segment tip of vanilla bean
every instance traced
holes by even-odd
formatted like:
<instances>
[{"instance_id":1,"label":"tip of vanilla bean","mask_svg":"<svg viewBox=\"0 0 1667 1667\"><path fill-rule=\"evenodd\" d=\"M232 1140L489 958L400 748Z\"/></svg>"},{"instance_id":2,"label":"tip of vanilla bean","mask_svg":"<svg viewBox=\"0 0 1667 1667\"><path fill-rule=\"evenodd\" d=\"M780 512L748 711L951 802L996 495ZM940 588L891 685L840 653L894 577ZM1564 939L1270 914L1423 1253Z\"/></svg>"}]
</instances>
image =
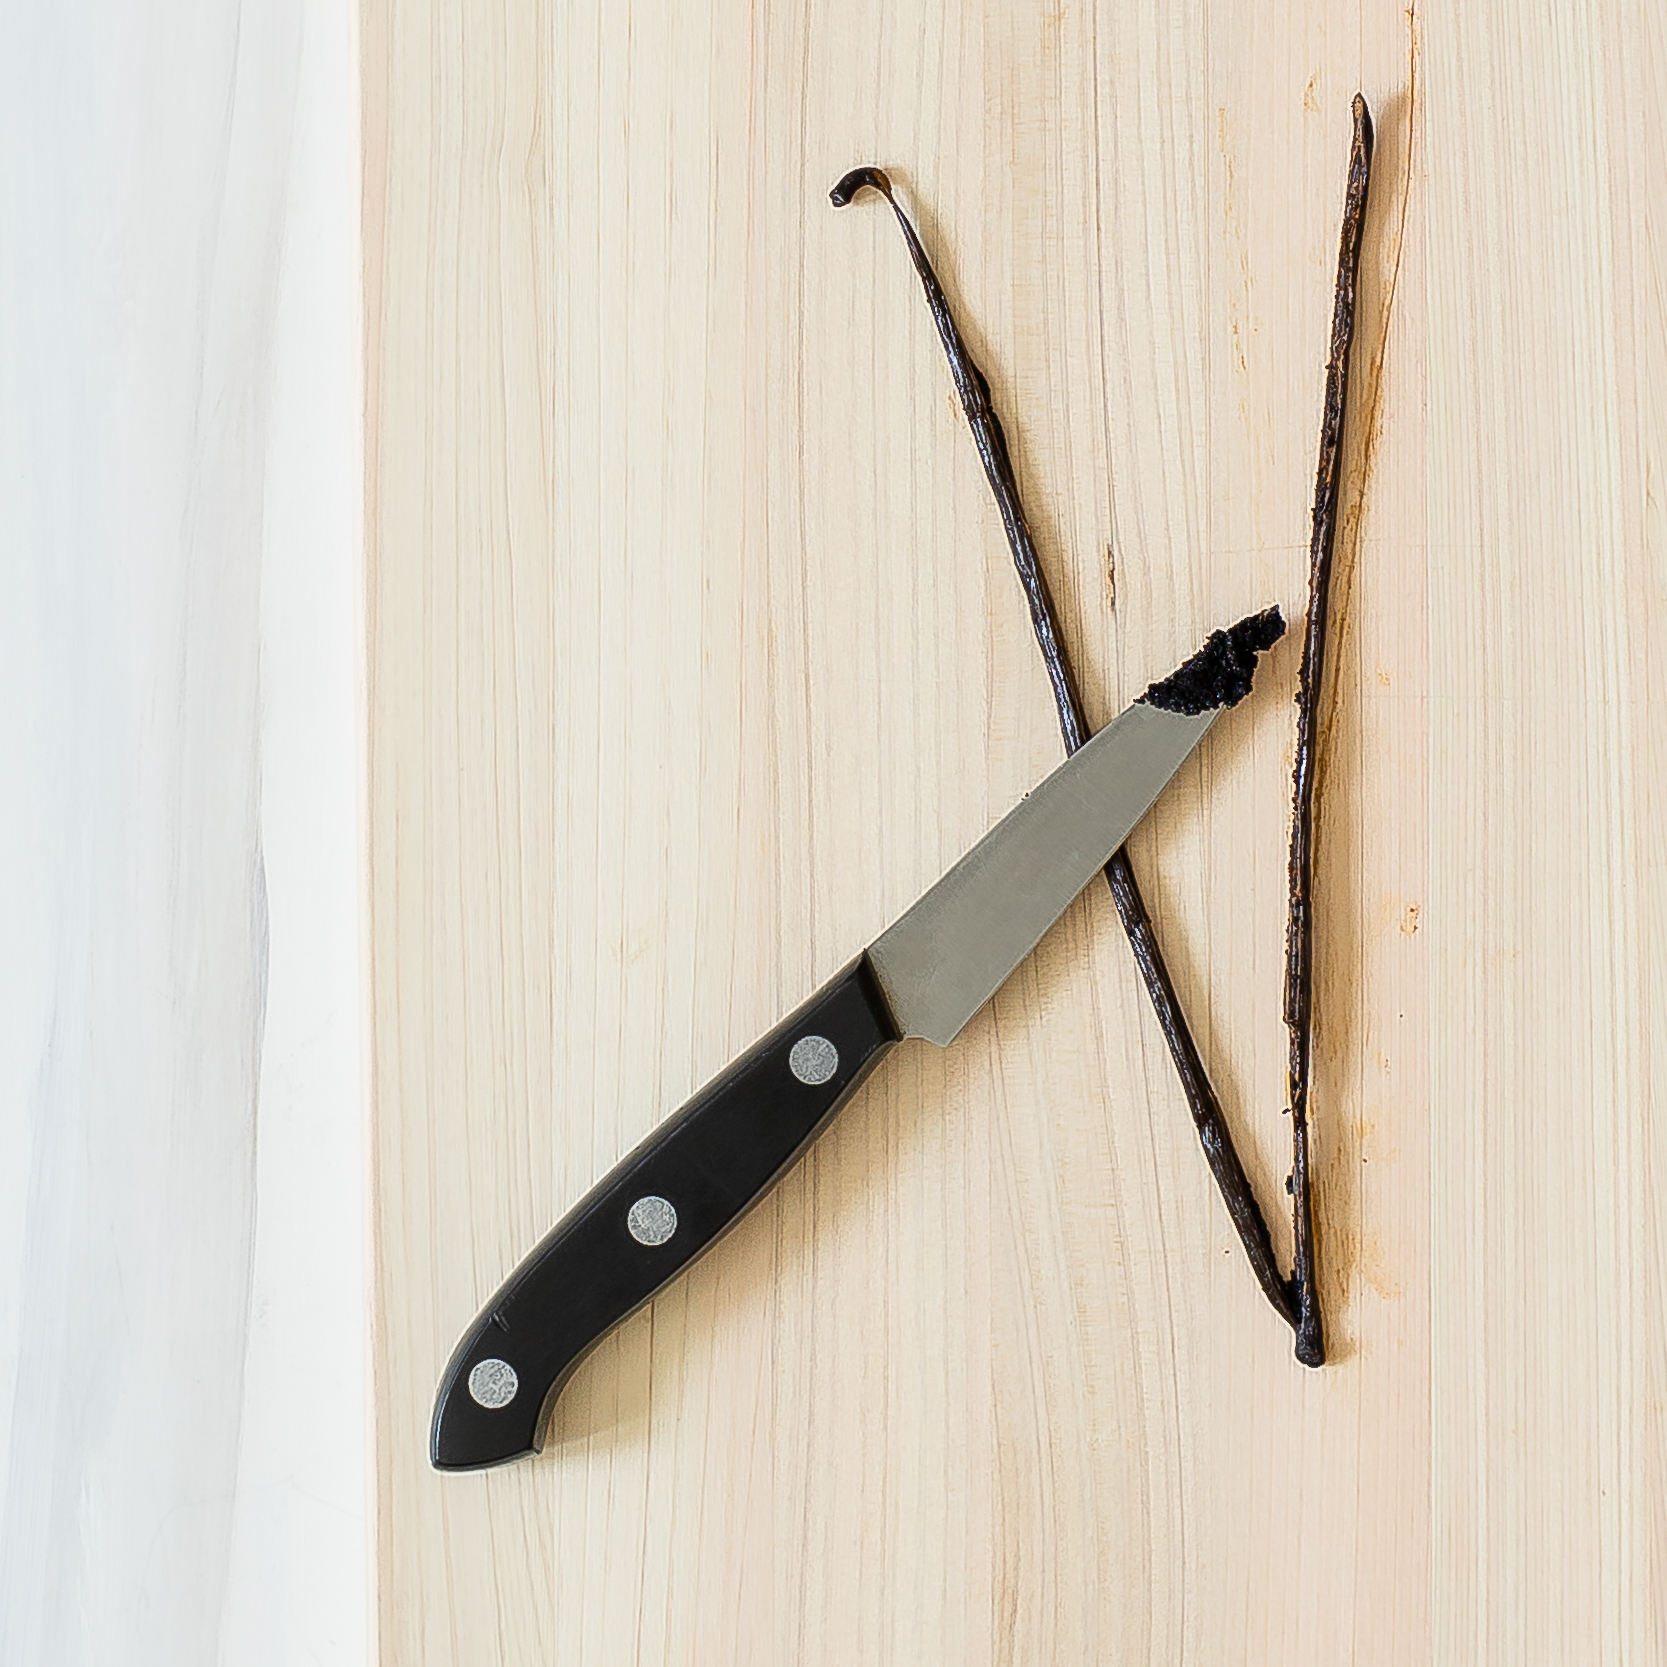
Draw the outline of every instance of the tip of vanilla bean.
<instances>
[{"instance_id":1,"label":"tip of vanilla bean","mask_svg":"<svg viewBox=\"0 0 1667 1667\"><path fill-rule=\"evenodd\" d=\"M1277 605L1210 635L1201 649L1168 677L1151 685L1139 699L1160 709L1194 716L1214 708L1232 707L1250 692L1258 655L1273 646L1285 633L1285 622Z\"/></svg>"},{"instance_id":2,"label":"tip of vanilla bean","mask_svg":"<svg viewBox=\"0 0 1667 1667\"><path fill-rule=\"evenodd\" d=\"M891 200L892 192L889 178L883 170L872 166L864 166L852 170L843 176L830 191L830 200L834 207L846 207L865 188L872 188Z\"/></svg>"}]
</instances>

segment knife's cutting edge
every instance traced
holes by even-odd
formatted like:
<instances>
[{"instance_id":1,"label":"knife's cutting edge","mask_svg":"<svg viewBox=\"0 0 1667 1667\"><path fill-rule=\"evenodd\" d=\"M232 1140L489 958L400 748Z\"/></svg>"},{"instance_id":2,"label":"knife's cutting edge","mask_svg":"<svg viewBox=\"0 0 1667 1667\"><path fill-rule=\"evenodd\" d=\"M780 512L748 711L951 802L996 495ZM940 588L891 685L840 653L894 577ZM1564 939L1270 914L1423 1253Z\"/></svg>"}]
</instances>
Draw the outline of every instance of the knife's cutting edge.
<instances>
[{"instance_id":1,"label":"knife's cutting edge","mask_svg":"<svg viewBox=\"0 0 1667 1667\"><path fill-rule=\"evenodd\" d=\"M1138 701L1098 733L1005 816L868 949L868 956L902 1034L947 1046L1006 980L1126 839L1208 731L1221 708L1188 715Z\"/></svg>"}]
</instances>

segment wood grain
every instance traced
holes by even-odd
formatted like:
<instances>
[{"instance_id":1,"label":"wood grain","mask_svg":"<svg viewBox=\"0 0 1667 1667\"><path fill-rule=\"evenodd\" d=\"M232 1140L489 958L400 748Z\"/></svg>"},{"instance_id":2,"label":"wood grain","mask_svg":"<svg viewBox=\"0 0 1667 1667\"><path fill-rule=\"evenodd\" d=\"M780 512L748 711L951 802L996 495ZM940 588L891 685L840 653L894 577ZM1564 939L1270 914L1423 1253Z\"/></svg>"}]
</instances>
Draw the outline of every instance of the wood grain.
<instances>
[{"instance_id":1,"label":"wood grain","mask_svg":"<svg viewBox=\"0 0 1667 1667\"><path fill-rule=\"evenodd\" d=\"M643 1663L1636 1661L1662 1649L1664 1294L1649 1067L1663 1018L1659 694L1662 540L1661 26L1639 1L1526 20L1503 0L1424 17L1391 5L1020 7L468 4L378 0L365 13L370 780L380 1657L388 1664L570 1660ZM581 1368L538 1461L482 1476L436 1477L424 1459L429 1397L454 1338L521 1254L622 1152L890 919L1058 759L1052 713L1014 577L912 273L884 212L827 208L826 189L856 162L886 165L909 203L994 386L1095 723L1225 622L1276 600L1298 615L1351 94L1372 101L1380 143L1365 249L1321 817L1315 1114L1322 1272L1335 1365L1305 1372L1239 1257L1103 887L1089 893L953 1049L901 1051L756 1215ZM1136 838L1133 856L1258 1187L1274 1202L1286 1162L1279 1002L1295 645L1288 643Z\"/></svg>"}]
</instances>

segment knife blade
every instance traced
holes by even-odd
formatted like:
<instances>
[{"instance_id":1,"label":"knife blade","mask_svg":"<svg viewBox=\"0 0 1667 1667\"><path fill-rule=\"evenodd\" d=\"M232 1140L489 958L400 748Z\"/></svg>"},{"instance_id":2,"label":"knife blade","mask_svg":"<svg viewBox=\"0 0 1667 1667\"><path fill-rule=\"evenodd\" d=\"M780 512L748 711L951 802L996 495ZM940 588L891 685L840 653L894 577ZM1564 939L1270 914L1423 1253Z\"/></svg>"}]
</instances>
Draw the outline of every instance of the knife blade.
<instances>
[{"instance_id":1,"label":"knife blade","mask_svg":"<svg viewBox=\"0 0 1667 1667\"><path fill-rule=\"evenodd\" d=\"M466 1332L442 1375L431 1426L430 1461L440 1471L487 1468L539 1451L559 1391L594 1345L716 1242L783 1174L891 1049L908 1037L948 1046L1117 850L1223 711L1248 692L1256 658L1284 629L1276 609L1211 636L1202 651L1119 715L1024 798L868 948L652 1133L583 1198L519 1265Z\"/></svg>"}]
</instances>

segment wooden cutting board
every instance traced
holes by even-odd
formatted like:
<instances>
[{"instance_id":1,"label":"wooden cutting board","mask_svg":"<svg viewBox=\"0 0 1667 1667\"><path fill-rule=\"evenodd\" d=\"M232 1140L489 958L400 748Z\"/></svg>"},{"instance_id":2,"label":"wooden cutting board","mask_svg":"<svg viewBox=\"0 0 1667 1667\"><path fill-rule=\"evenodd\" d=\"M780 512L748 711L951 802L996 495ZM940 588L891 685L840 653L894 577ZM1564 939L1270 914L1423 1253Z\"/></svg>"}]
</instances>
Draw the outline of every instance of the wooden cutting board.
<instances>
[{"instance_id":1,"label":"wooden cutting board","mask_svg":"<svg viewBox=\"0 0 1667 1667\"><path fill-rule=\"evenodd\" d=\"M1580 6L1094 5L370 0L364 22L379 1659L393 1664L656 1663L1619 1663L1667 1659L1663 1136L1653 1066L1667 1023L1663 234L1667 21L1647 0ZM635 1141L883 926L1061 756L1049 697L995 513L896 227L874 201L835 214L827 188L858 162L892 169L990 375L1096 724L1224 623L1274 600L1299 619L1351 95L1361 88L1379 126L1347 447L1335 684L1327 703L1318 895L1318 1221L1334 1363L1304 1370L1237 1250L1104 887L1088 893L951 1051L910 1045L749 1220L580 1369L539 1459L486 1475L438 1477L424 1451L435 1378L463 1325L528 1247ZM1262 1198L1283 1209L1283 883L1296 659L1291 636L1132 844L1178 982Z\"/></svg>"}]
</instances>

